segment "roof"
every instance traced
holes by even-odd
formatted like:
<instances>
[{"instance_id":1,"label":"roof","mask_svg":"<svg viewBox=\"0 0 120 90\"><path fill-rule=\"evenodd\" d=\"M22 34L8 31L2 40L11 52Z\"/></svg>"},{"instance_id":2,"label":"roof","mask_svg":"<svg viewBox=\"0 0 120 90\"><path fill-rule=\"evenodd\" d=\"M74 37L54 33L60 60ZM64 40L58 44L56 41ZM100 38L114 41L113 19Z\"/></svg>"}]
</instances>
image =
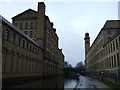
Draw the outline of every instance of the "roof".
<instances>
[{"instance_id":1,"label":"roof","mask_svg":"<svg viewBox=\"0 0 120 90\"><path fill-rule=\"evenodd\" d=\"M20 15L24 14L29 11L34 11L32 12L37 13L37 11L33 10L30 8L27 10L26 10L19 14L11 18L13 19L20 16Z\"/></svg>"},{"instance_id":2,"label":"roof","mask_svg":"<svg viewBox=\"0 0 120 90\"><path fill-rule=\"evenodd\" d=\"M109 29L120 28L120 20L107 20L104 26L102 27L105 29Z\"/></svg>"},{"instance_id":3,"label":"roof","mask_svg":"<svg viewBox=\"0 0 120 90\"><path fill-rule=\"evenodd\" d=\"M103 46L104 47L110 43L112 41L118 36L120 35L120 32L119 32L113 36L110 40L106 42Z\"/></svg>"},{"instance_id":4,"label":"roof","mask_svg":"<svg viewBox=\"0 0 120 90\"><path fill-rule=\"evenodd\" d=\"M103 30L110 29L108 30L116 29L120 29L120 20L107 20L104 26L103 25L103 29L102 27L101 29L94 41L90 47L90 50L96 41L98 37L102 31Z\"/></svg>"},{"instance_id":5,"label":"roof","mask_svg":"<svg viewBox=\"0 0 120 90\"><path fill-rule=\"evenodd\" d=\"M21 31L13 25L3 17L0 15L0 20L1 20L5 23L7 24L12 28L18 33L30 41L34 44L38 46L39 46L38 43L37 43L28 36L23 32Z\"/></svg>"},{"instance_id":6,"label":"roof","mask_svg":"<svg viewBox=\"0 0 120 90\"><path fill-rule=\"evenodd\" d=\"M45 16L45 20L46 18L53 28L53 22L50 22L50 20L48 16L46 14ZM54 27L53 30L57 38L59 39L58 35L56 33L56 29Z\"/></svg>"}]
</instances>

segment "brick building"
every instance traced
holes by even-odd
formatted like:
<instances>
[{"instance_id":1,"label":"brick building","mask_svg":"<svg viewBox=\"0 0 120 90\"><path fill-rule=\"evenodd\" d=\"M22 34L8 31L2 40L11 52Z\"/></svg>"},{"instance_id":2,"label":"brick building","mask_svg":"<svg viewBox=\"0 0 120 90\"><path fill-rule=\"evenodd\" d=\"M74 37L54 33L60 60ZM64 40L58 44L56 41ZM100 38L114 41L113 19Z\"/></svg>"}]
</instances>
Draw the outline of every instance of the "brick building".
<instances>
[{"instance_id":1,"label":"brick building","mask_svg":"<svg viewBox=\"0 0 120 90\"><path fill-rule=\"evenodd\" d=\"M86 69L89 74L99 75L104 74L104 76L109 77L110 79L114 77L119 78L120 76L120 51L119 53L120 47L120 36L119 38L120 32L120 20L108 20L100 31L96 38L90 47L90 40L89 33L86 33L85 36L84 41L85 39L85 52L86 50L85 57L85 65Z\"/></svg>"},{"instance_id":2,"label":"brick building","mask_svg":"<svg viewBox=\"0 0 120 90\"><path fill-rule=\"evenodd\" d=\"M49 20L49 17L45 15L45 5L43 2L39 2L38 5L38 11L37 11L30 9L27 10L17 15L12 18L13 21L12 24L3 17L1 16L0 15L2 23L2 48L2 62L3 78L25 77L34 76L41 76L39 77L50 76L63 75L64 60L64 56L62 52L62 49L59 49L58 44L59 37L57 36L55 27L54 29L53 27L53 23Z\"/></svg>"}]
</instances>

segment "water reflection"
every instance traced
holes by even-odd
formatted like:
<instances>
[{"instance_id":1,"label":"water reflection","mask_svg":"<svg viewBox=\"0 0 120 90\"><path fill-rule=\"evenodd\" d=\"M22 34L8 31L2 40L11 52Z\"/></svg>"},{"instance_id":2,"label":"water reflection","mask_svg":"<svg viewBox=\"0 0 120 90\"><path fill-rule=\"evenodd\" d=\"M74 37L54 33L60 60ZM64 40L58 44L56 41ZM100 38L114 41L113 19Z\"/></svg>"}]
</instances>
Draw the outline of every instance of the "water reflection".
<instances>
[{"instance_id":1,"label":"water reflection","mask_svg":"<svg viewBox=\"0 0 120 90\"><path fill-rule=\"evenodd\" d=\"M64 82L64 88L74 88L78 82L78 80L74 79L65 79Z\"/></svg>"},{"instance_id":2,"label":"water reflection","mask_svg":"<svg viewBox=\"0 0 120 90\"><path fill-rule=\"evenodd\" d=\"M42 79L32 82L22 85L16 86L13 88L60 88L64 90L64 76L61 76L57 77L45 79L43 79L41 80Z\"/></svg>"},{"instance_id":3,"label":"water reflection","mask_svg":"<svg viewBox=\"0 0 120 90\"><path fill-rule=\"evenodd\" d=\"M36 81L34 81L20 85L12 87L14 88L59 88L63 90L66 90L68 88L74 88L78 82L78 80L74 79L64 79L64 76L61 76L57 77L44 79L40 79Z\"/></svg>"}]
</instances>

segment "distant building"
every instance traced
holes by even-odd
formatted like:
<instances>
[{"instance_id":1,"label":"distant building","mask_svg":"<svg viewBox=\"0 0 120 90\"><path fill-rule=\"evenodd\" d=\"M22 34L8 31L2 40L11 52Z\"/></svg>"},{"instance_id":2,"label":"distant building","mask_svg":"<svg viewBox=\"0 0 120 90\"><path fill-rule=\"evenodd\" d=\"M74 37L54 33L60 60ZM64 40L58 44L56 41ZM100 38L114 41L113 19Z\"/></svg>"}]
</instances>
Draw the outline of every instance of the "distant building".
<instances>
[{"instance_id":1,"label":"distant building","mask_svg":"<svg viewBox=\"0 0 120 90\"><path fill-rule=\"evenodd\" d=\"M80 69L84 69L84 66L82 62L81 62L77 63L77 64L74 68Z\"/></svg>"},{"instance_id":2,"label":"distant building","mask_svg":"<svg viewBox=\"0 0 120 90\"><path fill-rule=\"evenodd\" d=\"M72 65L67 62L64 62L64 68L73 68Z\"/></svg>"},{"instance_id":3,"label":"distant building","mask_svg":"<svg viewBox=\"0 0 120 90\"><path fill-rule=\"evenodd\" d=\"M66 68L68 66L68 62L64 62L64 68Z\"/></svg>"},{"instance_id":4,"label":"distant building","mask_svg":"<svg viewBox=\"0 0 120 90\"><path fill-rule=\"evenodd\" d=\"M89 39L90 39L89 37L89 33L86 33L85 36L84 41L85 39L85 67L87 71L87 72L96 74L100 74L101 71L102 73L103 71L104 75L111 77L120 77L120 51L119 53L120 49L120 20L108 20L105 24L104 26L99 33L91 46L90 45Z\"/></svg>"},{"instance_id":5,"label":"distant building","mask_svg":"<svg viewBox=\"0 0 120 90\"><path fill-rule=\"evenodd\" d=\"M59 38L56 33L56 29L54 27L53 29L53 24L54 23L50 22L49 17L45 15L45 5L43 2L39 2L38 5L38 11L37 11L30 9L27 10L17 15L12 18L13 22L13 24L12 24L3 17L1 16L0 20L2 20L2 32L3 38L2 36L3 57L2 61L3 65L2 70L3 68L3 78L21 77L34 76L44 76L59 75L63 74L64 62L64 56L62 52L62 49L59 49L58 44L58 40Z\"/></svg>"}]
</instances>

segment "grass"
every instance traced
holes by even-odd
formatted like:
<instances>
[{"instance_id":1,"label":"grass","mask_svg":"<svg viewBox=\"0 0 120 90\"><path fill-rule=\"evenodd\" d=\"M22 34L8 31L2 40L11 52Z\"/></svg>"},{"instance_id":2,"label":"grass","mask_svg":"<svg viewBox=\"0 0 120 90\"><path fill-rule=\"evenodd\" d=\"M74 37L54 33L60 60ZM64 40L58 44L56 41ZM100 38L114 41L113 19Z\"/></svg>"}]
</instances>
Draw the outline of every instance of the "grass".
<instances>
[{"instance_id":1,"label":"grass","mask_svg":"<svg viewBox=\"0 0 120 90\"><path fill-rule=\"evenodd\" d=\"M111 88L115 89L116 90L120 90L120 85L116 85L116 84L111 82L107 80L95 78L93 79L96 79L101 82L103 83Z\"/></svg>"}]
</instances>

